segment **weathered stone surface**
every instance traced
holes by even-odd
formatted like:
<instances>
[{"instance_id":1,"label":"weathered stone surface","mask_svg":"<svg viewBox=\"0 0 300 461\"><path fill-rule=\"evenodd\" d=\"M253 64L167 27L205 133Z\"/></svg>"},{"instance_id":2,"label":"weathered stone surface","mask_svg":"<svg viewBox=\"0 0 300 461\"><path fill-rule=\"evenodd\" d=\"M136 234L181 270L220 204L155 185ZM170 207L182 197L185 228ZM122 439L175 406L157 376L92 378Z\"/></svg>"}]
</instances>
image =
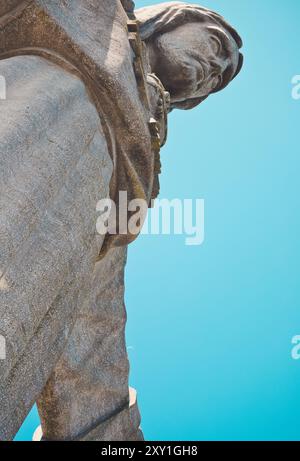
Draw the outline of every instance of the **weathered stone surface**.
<instances>
[{"instance_id":1,"label":"weathered stone surface","mask_svg":"<svg viewBox=\"0 0 300 461\"><path fill-rule=\"evenodd\" d=\"M0 438L11 438L16 431L45 384L51 370L61 353L74 320L74 314L89 292L90 277L104 238L95 232L97 200L108 196L112 165L98 115L86 92L84 85L79 79L41 58L29 56L11 58L0 62L0 74L5 75L8 85L8 100L1 102L0 125L0 200L1 204L0 227L1 294L0 301L0 331L7 341L7 359L0 362L0 409Z\"/></svg>"},{"instance_id":2,"label":"weathered stone surface","mask_svg":"<svg viewBox=\"0 0 300 461\"><path fill-rule=\"evenodd\" d=\"M43 428L43 437L47 440L126 440L139 434L140 417L135 404L129 409L129 399L128 382L129 368L125 340L126 313L124 303L124 271L127 248L112 249L106 257L96 264L92 278L89 295L89 301L79 308L78 317L63 354L47 383L38 401L38 406Z\"/></svg>"},{"instance_id":3,"label":"weathered stone surface","mask_svg":"<svg viewBox=\"0 0 300 461\"><path fill-rule=\"evenodd\" d=\"M143 435L141 429L135 430L138 426L140 419L139 411L137 405L137 394L134 388L129 388L129 409L125 409L111 418L95 428L82 439L85 441L97 441L101 440L110 441L111 438L113 442L115 437L112 438L112 434L122 434L124 437L124 428L126 431L126 441L143 441ZM41 425L39 425L34 432L32 440L35 442L40 442L43 438L43 433ZM134 430L130 432L127 428L132 427Z\"/></svg>"},{"instance_id":4,"label":"weathered stone surface","mask_svg":"<svg viewBox=\"0 0 300 461\"><path fill-rule=\"evenodd\" d=\"M4 0L6 1L2 1L0 5L0 16L3 16L9 13L12 13L21 3L25 3L21 1L23 0Z\"/></svg>"}]
</instances>

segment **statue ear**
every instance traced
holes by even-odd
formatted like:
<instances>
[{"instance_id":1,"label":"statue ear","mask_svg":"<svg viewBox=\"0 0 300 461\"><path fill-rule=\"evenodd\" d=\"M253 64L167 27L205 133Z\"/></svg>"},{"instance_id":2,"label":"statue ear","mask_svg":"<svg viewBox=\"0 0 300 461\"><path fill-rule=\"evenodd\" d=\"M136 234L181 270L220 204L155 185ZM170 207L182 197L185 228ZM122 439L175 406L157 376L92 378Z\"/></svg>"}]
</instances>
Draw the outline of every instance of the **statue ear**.
<instances>
[{"instance_id":1,"label":"statue ear","mask_svg":"<svg viewBox=\"0 0 300 461\"><path fill-rule=\"evenodd\" d=\"M237 68L233 76L224 79L223 84L213 90L212 93L216 93L221 91L227 87L229 83L233 81L237 76L240 72L243 66L244 61L244 57L242 53L239 53L239 59Z\"/></svg>"},{"instance_id":2,"label":"statue ear","mask_svg":"<svg viewBox=\"0 0 300 461\"><path fill-rule=\"evenodd\" d=\"M196 98L188 99L184 101L172 102L172 97L171 100L171 110L176 109L187 110L195 108L197 106L203 102L209 96L207 96L200 98Z\"/></svg>"},{"instance_id":3,"label":"statue ear","mask_svg":"<svg viewBox=\"0 0 300 461\"><path fill-rule=\"evenodd\" d=\"M244 57L242 53L240 53L239 56L239 61L237 69L233 77L233 79L239 74L243 66L244 61Z\"/></svg>"}]
</instances>

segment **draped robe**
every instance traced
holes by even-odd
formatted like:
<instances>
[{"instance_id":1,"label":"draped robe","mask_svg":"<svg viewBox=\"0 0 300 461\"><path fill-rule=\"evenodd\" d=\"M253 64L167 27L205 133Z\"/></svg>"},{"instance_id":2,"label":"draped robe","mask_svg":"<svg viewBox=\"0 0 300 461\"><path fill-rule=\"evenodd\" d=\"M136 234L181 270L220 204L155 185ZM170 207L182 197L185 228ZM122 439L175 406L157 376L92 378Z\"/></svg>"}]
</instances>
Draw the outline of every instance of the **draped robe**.
<instances>
[{"instance_id":1,"label":"draped robe","mask_svg":"<svg viewBox=\"0 0 300 461\"><path fill-rule=\"evenodd\" d=\"M124 340L124 307L122 299L124 256L125 250L112 248L125 245L134 239L133 235L100 236L96 231L96 205L99 200L110 196L117 202L117 191L127 191L128 199L141 198L149 202L152 195L155 164L149 127L150 111L141 99L134 69L134 54L128 41L127 16L118 0L64 0L27 0L22 2L10 1L0 13L0 73L7 81L7 99L0 102L0 331L6 342L6 360L0 362L0 440L12 439L33 404L40 397L41 415L52 414L58 433L49 420L46 429L49 436L74 438L89 431L98 422L110 419L117 409L121 413L125 409L126 417L114 424L118 434L112 432L110 437L129 437L128 431L138 431L138 409L133 410L134 417L126 411L129 404L127 358ZM92 307L97 304L100 318L104 308L99 297L95 300L95 290L108 289L116 273L120 273L117 283L120 293L115 300L102 290L103 299L108 298L107 309L117 309L117 318L121 317L115 351L109 351L117 361L115 370L121 369L122 385L115 393L115 399L106 395L112 377L117 381L119 377L103 367L103 408L100 404L101 390L97 389L99 400L92 401L94 410L90 417L78 410L78 427L65 427L63 420L71 421L78 403L73 392L83 392L92 383L80 382L66 395L57 397L56 404L50 405L46 394L52 380L52 391L66 379L66 369L59 368L64 354L72 353L72 331L76 337L78 363L84 363L85 346L84 335L91 337L95 328L99 328L109 342L115 333L113 312L103 325L96 316L92 326L88 321ZM80 366L73 368L67 363L68 376L80 374ZM60 426L54 415L63 406L66 401ZM86 376L95 377L92 360ZM107 273L100 268L104 265L112 271ZM77 326L81 320L83 331ZM76 356L67 360L76 362Z\"/></svg>"}]
</instances>

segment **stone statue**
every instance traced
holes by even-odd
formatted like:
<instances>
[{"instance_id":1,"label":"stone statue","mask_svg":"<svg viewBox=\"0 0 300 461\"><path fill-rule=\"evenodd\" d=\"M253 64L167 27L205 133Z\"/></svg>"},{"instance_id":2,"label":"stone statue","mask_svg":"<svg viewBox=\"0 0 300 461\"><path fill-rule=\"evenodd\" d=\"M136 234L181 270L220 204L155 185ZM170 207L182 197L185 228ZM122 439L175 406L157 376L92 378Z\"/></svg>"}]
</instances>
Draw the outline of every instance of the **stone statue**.
<instances>
[{"instance_id":1,"label":"stone statue","mask_svg":"<svg viewBox=\"0 0 300 461\"><path fill-rule=\"evenodd\" d=\"M160 79L164 86L171 94L171 108L190 109L199 104L211 94L224 89L235 77L241 69L243 61L243 55L238 51L242 46L242 40L236 31L219 15L197 5L188 5L181 2L170 2L150 7L143 8L135 12L140 23L141 36L147 46L151 69Z\"/></svg>"},{"instance_id":2,"label":"stone statue","mask_svg":"<svg viewBox=\"0 0 300 461\"><path fill-rule=\"evenodd\" d=\"M125 343L124 271L127 245L137 237L116 222L117 232L100 235L96 230L98 200L110 197L119 205L119 191L126 191L129 200L142 198L149 206L159 192L160 148L167 138L167 113L175 108L188 109L200 103L210 94L222 90L242 68L241 39L235 30L219 15L201 7L180 2L169 2L135 11L132 0L4 0L0 6L0 75L6 79L7 98L0 103L0 336L5 339L6 358L0 361L0 440L12 440L35 401L38 405L44 440L143 440L135 391L128 391L128 362ZM130 219L130 212L126 209L124 220Z\"/></svg>"}]
</instances>

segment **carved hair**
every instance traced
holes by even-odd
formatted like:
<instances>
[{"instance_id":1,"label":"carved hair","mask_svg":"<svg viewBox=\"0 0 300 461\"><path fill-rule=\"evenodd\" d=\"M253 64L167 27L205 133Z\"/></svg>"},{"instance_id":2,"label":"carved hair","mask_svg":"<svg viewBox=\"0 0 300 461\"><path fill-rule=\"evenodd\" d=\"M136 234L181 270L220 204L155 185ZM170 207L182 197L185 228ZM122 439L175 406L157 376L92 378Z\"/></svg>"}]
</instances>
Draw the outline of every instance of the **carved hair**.
<instances>
[{"instance_id":1,"label":"carved hair","mask_svg":"<svg viewBox=\"0 0 300 461\"><path fill-rule=\"evenodd\" d=\"M123 7L127 13L133 13L135 5L134 4L133 0L121 0L121 3Z\"/></svg>"},{"instance_id":2,"label":"carved hair","mask_svg":"<svg viewBox=\"0 0 300 461\"><path fill-rule=\"evenodd\" d=\"M199 5L187 4L183 2L169 2L143 8L136 10L136 15L140 25L141 38L145 41L154 39L154 38L172 30L187 23L198 22L205 24L214 24L220 27L232 37L239 50L243 45L242 39L236 30L220 15ZM236 70L228 74L224 79L221 85L214 89L213 93L220 91L226 87L239 73L243 64L243 55L239 52L239 62ZM177 103L176 107L184 109L192 108L202 102L207 97L191 99L181 103Z\"/></svg>"}]
</instances>

